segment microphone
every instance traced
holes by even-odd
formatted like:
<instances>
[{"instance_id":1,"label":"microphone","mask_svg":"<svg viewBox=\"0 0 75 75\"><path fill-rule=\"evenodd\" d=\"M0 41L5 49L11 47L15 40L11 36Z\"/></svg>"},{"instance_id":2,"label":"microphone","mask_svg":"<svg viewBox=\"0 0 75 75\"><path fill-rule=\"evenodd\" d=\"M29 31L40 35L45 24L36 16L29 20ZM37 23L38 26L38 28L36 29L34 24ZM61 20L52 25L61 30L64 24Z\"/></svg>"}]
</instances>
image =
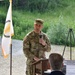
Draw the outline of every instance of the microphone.
<instances>
[{"instance_id":1,"label":"microphone","mask_svg":"<svg viewBox=\"0 0 75 75\"><path fill-rule=\"evenodd\" d=\"M39 35L40 38L42 38L42 35Z\"/></svg>"},{"instance_id":2,"label":"microphone","mask_svg":"<svg viewBox=\"0 0 75 75\"><path fill-rule=\"evenodd\" d=\"M41 31L40 32L39 37L40 39L43 38L43 35Z\"/></svg>"}]
</instances>

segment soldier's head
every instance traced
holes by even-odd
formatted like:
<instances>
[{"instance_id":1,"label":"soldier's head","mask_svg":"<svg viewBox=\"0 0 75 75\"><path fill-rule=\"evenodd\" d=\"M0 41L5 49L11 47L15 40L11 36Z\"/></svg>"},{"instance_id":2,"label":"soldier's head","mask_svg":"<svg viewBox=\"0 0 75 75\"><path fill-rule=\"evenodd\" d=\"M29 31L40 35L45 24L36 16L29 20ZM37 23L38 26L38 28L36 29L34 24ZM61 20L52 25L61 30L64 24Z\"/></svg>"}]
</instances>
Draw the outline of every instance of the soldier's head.
<instances>
[{"instance_id":1,"label":"soldier's head","mask_svg":"<svg viewBox=\"0 0 75 75\"><path fill-rule=\"evenodd\" d=\"M63 58L60 54L56 53L52 53L49 55L49 59L50 65L52 70L61 70L63 66Z\"/></svg>"},{"instance_id":2,"label":"soldier's head","mask_svg":"<svg viewBox=\"0 0 75 75\"><path fill-rule=\"evenodd\" d=\"M41 31L43 27L43 20L41 19L36 19L34 22L34 29L37 33Z\"/></svg>"}]
</instances>

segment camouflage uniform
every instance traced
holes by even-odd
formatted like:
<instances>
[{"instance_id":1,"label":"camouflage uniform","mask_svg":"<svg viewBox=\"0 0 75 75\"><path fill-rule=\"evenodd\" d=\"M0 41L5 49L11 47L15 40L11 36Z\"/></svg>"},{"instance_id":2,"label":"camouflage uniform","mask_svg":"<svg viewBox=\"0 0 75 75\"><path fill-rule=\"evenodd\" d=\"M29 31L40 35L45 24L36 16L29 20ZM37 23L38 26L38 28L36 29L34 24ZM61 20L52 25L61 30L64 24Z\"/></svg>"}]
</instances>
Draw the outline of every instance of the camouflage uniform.
<instances>
[{"instance_id":1,"label":"camouflage uniform","mask_svg":"<svg viewBox=\"0 0 75 75\"><path fill-rule=\"evenodd\" d=\"M24 39L23 42L23 49L24 53L27 58L26 66L27 64L26 71L26 75L32 75L32 65L31 64L35 61L33 60L35 56L39 58L45 58L45 51L49 52L51 49L50 43L46 35L44 35L46 34L42 32L43 34L43 38L46 42L47 44L48 45L44 46L43 45L39 43L39 34L34 32L33 30L32 32L28 33Z\"/></svg>"}]
</instances>

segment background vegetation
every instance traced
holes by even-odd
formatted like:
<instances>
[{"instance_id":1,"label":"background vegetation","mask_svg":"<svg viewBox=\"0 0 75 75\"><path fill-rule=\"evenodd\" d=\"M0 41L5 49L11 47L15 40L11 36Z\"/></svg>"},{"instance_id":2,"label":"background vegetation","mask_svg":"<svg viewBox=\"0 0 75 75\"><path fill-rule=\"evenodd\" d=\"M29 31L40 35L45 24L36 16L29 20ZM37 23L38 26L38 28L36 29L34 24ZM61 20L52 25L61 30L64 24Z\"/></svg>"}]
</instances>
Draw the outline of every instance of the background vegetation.
<instances>
[{"instance_id":1,"label":"background vegetation","mask_svg":"<svg viewBox=\"0 0 75 75\"><path fill-rule=\"evenodd\" d=\"M50 38L51 43L56 44L65 44L65 39L66 41L67 34L69 30L69 28L72 28L74 33L75 33L75 16L74 18L75 14L75 0L36 0L38 1L34 0L13 0L13 9L12 13L13 11L12 15L14 28L15 34L13 37L15 39L19 39L23 40L24 36L30 31L33 29L33 24L35 19L38 18L42 18L44 21L44 26L43 31L48 34L49 40ZM6 17L8 8L9 6L9 0L5 0L5 1L0 2L0 35L2 35L4 27ZM67 43L68 45L69 43L69 39ZM73 42L72 42L73 44L75 43Z\"/></svg>"}]
</instances>

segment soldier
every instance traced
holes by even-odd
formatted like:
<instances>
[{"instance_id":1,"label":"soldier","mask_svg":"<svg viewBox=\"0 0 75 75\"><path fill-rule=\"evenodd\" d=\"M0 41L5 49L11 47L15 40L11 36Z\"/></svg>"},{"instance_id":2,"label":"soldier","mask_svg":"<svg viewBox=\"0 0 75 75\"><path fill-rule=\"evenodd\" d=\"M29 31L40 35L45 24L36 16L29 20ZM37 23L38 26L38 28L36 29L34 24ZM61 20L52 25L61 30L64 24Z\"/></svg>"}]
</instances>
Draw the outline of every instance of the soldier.
<instances>
[{"instance_id":1,"label":"soldier","mask_svg":"<svg viewBox=\"0 0 75 75\"><path fill-rule=\"evenodd\" d=\"M40 58L47 58L45 56L45 52L49 52L51 50L51 46L49 40L46 35L46 34L42 32L43 24L43 20L41 19L36 19L34 23L34 30L27 34L24 39L23 42L23 51L26 57L27 57L26 66L27 64L26 71L26 75L33 75L32 72L32 63L36 61L40 60Z\"/></svg>"}]
</instances>

